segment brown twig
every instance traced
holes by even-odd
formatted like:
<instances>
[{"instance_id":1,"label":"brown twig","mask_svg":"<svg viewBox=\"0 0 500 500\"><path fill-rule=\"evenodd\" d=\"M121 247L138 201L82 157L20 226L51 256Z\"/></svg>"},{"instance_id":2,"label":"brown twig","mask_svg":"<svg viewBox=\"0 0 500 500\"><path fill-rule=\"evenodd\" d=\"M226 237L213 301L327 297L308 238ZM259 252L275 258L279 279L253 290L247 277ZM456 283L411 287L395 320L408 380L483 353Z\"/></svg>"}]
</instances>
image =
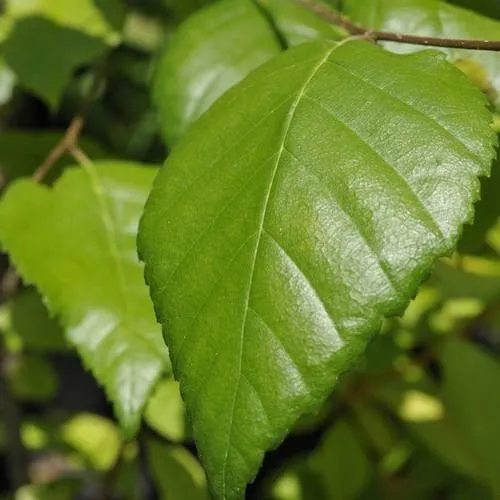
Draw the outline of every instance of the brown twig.
<instances>
[{"instance_id":1,"label":"brown twig","mask_svg":"<svg viewBox=\"0 0 500 500\"><path fill-rule=\"evenodd\" d=\"M49 153L45 160L34 173L32 177L35 181L40 182L44 179L56 162L67 153L72 151L78 148L78 140L84 125L84 117L78 114L71 122L62 138Z\"/></svg>"},{"instance_id":2,"label":"brown twig","mask_svg":"<svg viewBox=\"0 0 500 500\"><path fill-rule=\"evenodd\" d=\"M87 156L84 154L79 145L79 139L85 123L85 117L92 103L98 94L102 79L104 75L106 66L107 56L100 61L90 91L81 104L78 114L72 120L62 138L49 153L45 160L38 168L32 176L33 180L41 182L58 160L68 153L72 155L77 162L83 164L90 162Z\"/></svg>"},{"instance_id":3,"label":"brown twig","mask_svg":"<svg viewBox=\"0 0 500 500\"><path fill-rule=\"evenodd\" d=\"M436 37L418 36L393 32L379 31L373 31L369 29L352 22L346 17L334 11L322 4L314 0L294 0L298 3L310 11L334 25L341 27L352 35L359 36L363 36L373 41L386 41L418 45L448 48L489 51L500 51L500 41L465 39L444 38Z\"/></svg>"}]
</instances>

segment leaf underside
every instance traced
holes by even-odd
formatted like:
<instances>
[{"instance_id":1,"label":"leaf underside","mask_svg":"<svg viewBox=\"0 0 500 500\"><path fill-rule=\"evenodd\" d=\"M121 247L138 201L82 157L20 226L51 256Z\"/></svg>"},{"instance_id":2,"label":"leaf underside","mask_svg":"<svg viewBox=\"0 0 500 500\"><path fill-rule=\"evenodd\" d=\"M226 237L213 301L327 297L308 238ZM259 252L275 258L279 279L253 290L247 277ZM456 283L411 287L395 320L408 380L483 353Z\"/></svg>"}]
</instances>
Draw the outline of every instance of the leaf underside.
<instances>
[{"instance_id":1,"label":"leaf underside","mask_svg":"<svg viewBox=\"0 0 500 500\"><path fill-rule=\"evenodd\" d=\"M30 180L21 180L14 183L0 204L0 243L10 256L25 281L36 285L46 299L52 312L60 317L66 329L68 339L76 348L114 403L117 415L127 436L132 436L139 426L142 409L153 385L169 363L168 358L143 279L143 270L136 254L136 238L138 222L156 170L132 164L103 162L81 169L69 168L51 190Z\"/></svg>"},{"instance_id":2,"label":"leaf underside","mask_svg":"<svg viewBox=\"0 0 500 500\"><path fill-rule=\"evenodd\" d=\"M429 51L407 56L394 55L363 41L334 44L323 42L301 45L275 58L228 92L195 124L159 174L147 204L139 232L139 251L146 264L146 276L192 423L194 434L212 489L219 499L241 498L247 482L255 476L266 450L277 446L300 416L318 407L332 389L339 375L357 358L380 325L382 317L401 313L437 258L451 251L478 195L479 176L488 174L495 140L484 98L441 54Z\"/></svg>"}]
</instances>

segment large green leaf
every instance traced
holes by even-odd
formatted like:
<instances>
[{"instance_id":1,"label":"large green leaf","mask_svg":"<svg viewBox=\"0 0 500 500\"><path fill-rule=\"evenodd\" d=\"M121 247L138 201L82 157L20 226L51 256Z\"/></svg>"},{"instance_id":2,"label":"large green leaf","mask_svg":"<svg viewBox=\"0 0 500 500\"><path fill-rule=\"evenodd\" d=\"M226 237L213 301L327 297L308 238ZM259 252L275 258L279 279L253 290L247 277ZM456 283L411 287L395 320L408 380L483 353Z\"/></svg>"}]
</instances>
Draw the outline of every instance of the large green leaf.
<instances>
[{"instance_id":1,"label":"large green leaf","mask_svg":"<svg viewBox=\"0 0 500 500\"><path fill-rule=\"evenodd\" d=\"M173 40L167 40L165 47L158 61L153 91L164 139L169 146L173 146L193 122L209 108L214 101L253 70L281 51L279 40L276 34L272 31L268 22L257 6L250 0L222 0L198 12L187 20L181 27Z\"/></svg>"},{"instance_id":2,"label":"large green leaf","mask_svg":"<svg viewBox=\"0 0 500 500\"><path fill-rule=\"evenodd\" d=\"M220 499L238 498L256 472L266 450L277 445L301 415L317 409L344 370L351 365L380 326L383 316L401 313L437 257L451 251L479 193L479 176L489 173L495 140L483 95L437 52L428 51L408 56L395 55L366 42L356 41L335 45L326 41L296 46L263 66L226 94L193 127L160 172L148 202L139 233L139 251L146 264L146 275L193 425L195 437L212 487Z\"/></svg>"},{"instance_id":3,"label":"large green leaf","mask_svg":"<svg viewBox=\"0 0 500 500\"><path fill-rule=\"evenodd\" d=\"M26 281L35 284L45 297L51 310L60 316L67 329L67 337L77 348L85 363L104 386L116 409L117 414L127 435L131 435L138 426L142 408L154 383L168 364L167 355L143 279L143 272L136 256L135 241L139 217L156 171L133 164L106 162L68 170L51 190L28 180L19 180L13 184L0 204L0 242Z\"/></svg>"},{"instance_id":4,"label":"large green leaf","mask_svg":"<svg viewBox=\"0 0 500 500\"><path fill-rule=\"evenodd\" d=\"M456 38L487 39L496 40L500 39L500 22L493 20L471 11L448 4L442 0L369 0L345 0L343 6L345 13L355 21L370 28L427 36L433 36L449 38ZM500 106L500 53L492 52L451 49L439 49L446 53L452 61L472 59L480 63L487 72L491 85L496 91L496 96L492 96L497 106ZM423 47L401 44L387 43L386 47L397 52L422 51Z\"/></svg>"}]
</instances>

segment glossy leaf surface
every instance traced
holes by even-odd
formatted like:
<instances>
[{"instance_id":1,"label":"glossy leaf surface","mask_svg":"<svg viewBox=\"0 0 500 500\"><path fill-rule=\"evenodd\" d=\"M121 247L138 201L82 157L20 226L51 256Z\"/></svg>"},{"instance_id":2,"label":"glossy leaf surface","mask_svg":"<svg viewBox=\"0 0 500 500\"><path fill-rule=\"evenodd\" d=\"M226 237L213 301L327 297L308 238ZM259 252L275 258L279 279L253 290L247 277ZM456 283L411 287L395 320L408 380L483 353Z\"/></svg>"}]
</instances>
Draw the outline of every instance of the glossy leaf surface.
<instances>
[{"instance_id":1,"label":"glossy leaf surface","mask_svg":"<svg viewBox=\"0 0 500 500\"><path fill-rule=\"evenodd\" d=\"M156 170L125 163L99 163L89 165L83 169L71 169L50 189L36 184L30 180L20 180L13 184L0 204L0 244L9 254L25 281L37 285L53 313L59 315L66 328L68 340L75 345L86 364L105 388L109 397L114 403L117 414L127 435L133 434L138 426L142 408L153 385L161 373L168 365L168 358L143 279L142 265L138 262L135 243L138 221ZM44 266L38 264L42 255L44 259Z\"/></svg>"},{"instance_id":2,"label":"glossy leaf surface","mask_svg":"<svg viewBox=\"0 0 500 500\"><path fill-rule=\"evenodd\" d=\"M193 425L194 435L212 486L219 499L238 498L257 471L265 451L279 443L301 415L317 409L344 370L351 365L380 326L383 316L401 313L438 256L451 252L464 221L469 219L479 190L478 176L488 174L496 138L491 129L483 95L439 53L430 51L408 56L395 55L360 40L336 45L328 42L307 44L291 49L259 69L219 100L178 146L156 180L139 231L139 251L146 264L146 275Z\"/></svg>"}]
</instances>

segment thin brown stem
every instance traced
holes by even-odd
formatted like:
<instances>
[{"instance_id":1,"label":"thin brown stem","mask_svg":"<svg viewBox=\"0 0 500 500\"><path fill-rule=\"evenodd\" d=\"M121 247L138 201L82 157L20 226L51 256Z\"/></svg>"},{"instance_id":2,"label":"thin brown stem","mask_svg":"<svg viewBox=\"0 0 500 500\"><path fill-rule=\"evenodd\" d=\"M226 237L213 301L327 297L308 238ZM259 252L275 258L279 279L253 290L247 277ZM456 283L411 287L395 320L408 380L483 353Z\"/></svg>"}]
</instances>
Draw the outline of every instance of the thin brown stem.
<instances>
[{"instance_id":1,"label":"thin brown stem","mask_svg":"<svg viewBox=\"0 0 500 500\"><path fill-rule=\"evenodd\" d=\"M373 41L388 41L392 42L426 46L472 50L491 51L500 51L500 40L490 40L462 39L419 36L412 35L393 32L379 31L373 31L369 29L352 22L346 17L334 11L322 4L314 0L296 0L296 2L315 14L329 22L344 29L352 35L364 35L369 39Z\"/></svg>"},{"instance_id":2,"label":"thin brown stem","mask_svg":"<svg viewBox=\"0 0 500 500\"><path fill-rule=\"evenodd\" d=\"M78 114L71 122L62 138L49 153L45 160L34 173L32 177L35 181L40 182L44 179L56 162L68 152L77 147L79 137L84 125L84 120L82 116Z\"/></svg>"}]
</instances>

